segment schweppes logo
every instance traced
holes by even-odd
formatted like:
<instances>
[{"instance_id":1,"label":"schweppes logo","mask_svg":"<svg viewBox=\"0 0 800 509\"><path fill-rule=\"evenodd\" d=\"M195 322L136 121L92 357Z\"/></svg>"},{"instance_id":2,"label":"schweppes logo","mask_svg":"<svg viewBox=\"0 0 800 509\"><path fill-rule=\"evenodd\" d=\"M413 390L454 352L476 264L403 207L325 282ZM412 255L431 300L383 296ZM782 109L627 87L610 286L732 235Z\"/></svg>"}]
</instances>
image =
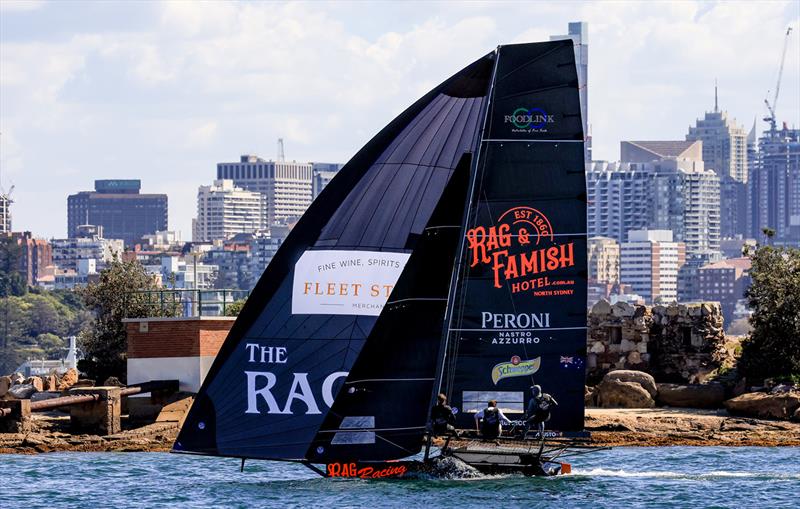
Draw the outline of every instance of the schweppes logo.
<instances>
[{"instance_id":1,"label":"schweppes logo","mask_svg":"<svg viewBox=\"0 0 800 509\"><path fill-rule=\"evenodd\" d=\"M492 380L495 385L502 379L507 378L532 375L539 370L541 363L541 357L523 361L520 357L515 355L511 358L510 362L504 362L496 364L493 368L491 374Z\"/></svg>"},{"instance_id":2,"label":"schweppes logo","mask_svg":"<svg viewBox=\"0 0 800 509\"><path fill-rule=\"evenodd\" d=\"M478 226L467 231L467 240L471 255L471 268L481 264L490 266L493 273L494 288L502 288L507 281L513 294L522 291L541 289L546 286L572 286L574 281L560 281L554 282L543 276L544 273L575 265L573 242L557 244L550 221L542 212L531 207L519 206L508 210L499 217L495 226ZM571 290L549 290L545 292L538 292L544 295L556 294L550 292L563 291L571 294Z\"/></svg>"}]
</instances>

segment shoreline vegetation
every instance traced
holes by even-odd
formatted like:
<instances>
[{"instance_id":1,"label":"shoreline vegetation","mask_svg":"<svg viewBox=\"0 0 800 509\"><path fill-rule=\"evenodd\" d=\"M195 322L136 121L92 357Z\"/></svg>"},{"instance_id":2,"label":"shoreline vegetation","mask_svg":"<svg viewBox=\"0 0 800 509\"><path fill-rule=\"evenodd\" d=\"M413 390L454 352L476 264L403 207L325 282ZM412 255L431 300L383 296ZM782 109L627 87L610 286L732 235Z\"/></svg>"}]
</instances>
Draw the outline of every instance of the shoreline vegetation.
<instances>
[{"instance_id":1,"label":"shoreline vegetation","mask_svg":"<svg viewBox=\"0 0 800 509\"><path fill-rule=\"evenodd\" d=\"M655 446L800 446L800 423L788 421L760 419L731 416L724 410L706 410L686 408L607 409L603 408L586 408L585 428L591 432L594 445L615 447L626 446L650 447ZM180 428L177 422L156 423L132 428L124 424L122 432L111 436L75 435L69 433L69 416L53 413L35 415L31 433L0 433L0 454L33 454L51 452L169 452Z\"/></svg>"}]
</instances>

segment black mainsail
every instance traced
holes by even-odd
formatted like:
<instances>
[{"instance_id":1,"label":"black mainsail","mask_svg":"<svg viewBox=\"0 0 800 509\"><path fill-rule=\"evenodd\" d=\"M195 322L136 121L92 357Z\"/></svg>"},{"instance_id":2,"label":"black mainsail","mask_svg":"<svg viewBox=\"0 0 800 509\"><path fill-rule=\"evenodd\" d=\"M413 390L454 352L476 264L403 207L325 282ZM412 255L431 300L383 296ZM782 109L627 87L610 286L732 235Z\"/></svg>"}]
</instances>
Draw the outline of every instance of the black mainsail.
<instances>
[{"instance_id":1,"label":"black mainsail","mask_svg":"<svg viewBox=\"0 0 800 509\"><path fill-rule=\"evenodd\" d=\"M560 401L550 427L566 431L582 429L586 312L586 208L583 163L583 135L572 41L502 46L464 69L415 103L370 141L340 172L303 216L262 276L212 366L176 441L175 451L228 456L321 463L399 459L420 452L432 395L443 390L460 409L460 425L470 426L473 413L490 399L497 399L505 411L520 412L534 381Z\"/></svg>"},{"instance_id":2,"label":"black mainsail","mask_svg":"<svg viewBox=\"0 0 800 509\"><path fill-rule=\"evenodd\" d=\"M373 138L333 179L296 225L263 274L231 330L206 377L175 444L175 451L263 459L304 460L310 445L320 429L339 390L374 326L383 306L430 219L455 168L475 148L493 61L492 53L474 62L416 102Z\"/></svg>"},{"instance_id":3,"label":"black mainsail","mask_svg":"<svg viewBox=\"0 0 800 509\"><path fill-rule=\"evenodd\" d=\"M503 46L498 49L497 65L466 218L463 247L452 286L453 293L445 336L446 347L438 388L450 395L450 402L462 410L458 416L459 427L474 427L473 415L493 399L510 418L521 417L535 383L559 402L548 428L564 431L583 430L586 329L586 205L583 138L577 77L572 44L568 41L556 42Z\"/></svg>"}]
</instances>

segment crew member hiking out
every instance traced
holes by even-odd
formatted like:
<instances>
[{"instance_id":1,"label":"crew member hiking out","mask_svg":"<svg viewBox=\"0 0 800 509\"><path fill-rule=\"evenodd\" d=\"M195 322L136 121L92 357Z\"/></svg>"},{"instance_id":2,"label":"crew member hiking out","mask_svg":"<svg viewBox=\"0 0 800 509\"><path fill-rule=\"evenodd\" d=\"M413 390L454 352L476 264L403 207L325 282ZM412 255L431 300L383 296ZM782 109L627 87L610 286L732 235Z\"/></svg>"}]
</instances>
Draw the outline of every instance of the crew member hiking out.
<instances>
[{"instance_id":1,"label":"crew member hiking out","mask_svg":"<svg viewBox=\"0 0 800 509\"><path fill-rule=\"evenodd\" d=\"M435 436L450 434L456 434L454 424L455 426L455 416L453 410L447 403L447 398L445 394L440 393L437 398L437 404L432 407L431 414L432 431Z\"/></svg>"},{"instance_id":2,"label":"crew member hiking out","mask_svg":"<svg viewBox=\"0 0 800 509\"><path fill-rule=\"evenodd\" d=\"M545 429L545 422L549 420L551 415L551 411L553 407L558 405L557 401L549 394L543 392L540 386L535 385L531 387L532 397L528 405L526 412L526 428L530 429L535 427L538 431L538 437L542 437Z\"/></svg>"},{"instance_id":3,"label":"crew member hiking out","mask_svg":"<svg viewBox=\"0 0 800 509\"><path fill-rule=\"evenodd\" d=\"M497 406L496 400L489 400L487 408L481 410L475 414L476 429L482 435L484 439L490 440L499 437L502 431L502 424L511 424L511 422Z\"/></svg>"}]
</instances>

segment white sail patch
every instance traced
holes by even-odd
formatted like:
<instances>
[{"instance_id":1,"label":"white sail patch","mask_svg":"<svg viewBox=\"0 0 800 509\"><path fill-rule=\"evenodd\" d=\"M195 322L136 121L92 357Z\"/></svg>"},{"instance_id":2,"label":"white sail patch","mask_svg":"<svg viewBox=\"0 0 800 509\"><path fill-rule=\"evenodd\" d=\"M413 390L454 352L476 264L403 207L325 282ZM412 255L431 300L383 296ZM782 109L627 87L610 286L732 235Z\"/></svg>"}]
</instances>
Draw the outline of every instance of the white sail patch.
<instances>
[{"instance_id":1,"label":"white sail patch","mask_svg":"<svg viewBox=\"0 0 800 509\"><path fill-rule=\"evenodd\" d=\"M370 251L336 250L314 250L305 252L295 265L293 282L292 303L292 314L301 314L369 315L378 316L383 308L411 254Z\"/></svg>"},{"instance_id":2,"label":"white sail patch","mask_svg":"<svg viewBox=\"0 0 800 509\"><path fill-rule=\"evenodd\" d=\"M343 418L340 429L345 430L364 430L362 431L340 431L336 432L330 444L338 445L347 444L375 444L375 432L371 430L375 428L375 416L347 416Z\"/></svg>"}]
</instances>

